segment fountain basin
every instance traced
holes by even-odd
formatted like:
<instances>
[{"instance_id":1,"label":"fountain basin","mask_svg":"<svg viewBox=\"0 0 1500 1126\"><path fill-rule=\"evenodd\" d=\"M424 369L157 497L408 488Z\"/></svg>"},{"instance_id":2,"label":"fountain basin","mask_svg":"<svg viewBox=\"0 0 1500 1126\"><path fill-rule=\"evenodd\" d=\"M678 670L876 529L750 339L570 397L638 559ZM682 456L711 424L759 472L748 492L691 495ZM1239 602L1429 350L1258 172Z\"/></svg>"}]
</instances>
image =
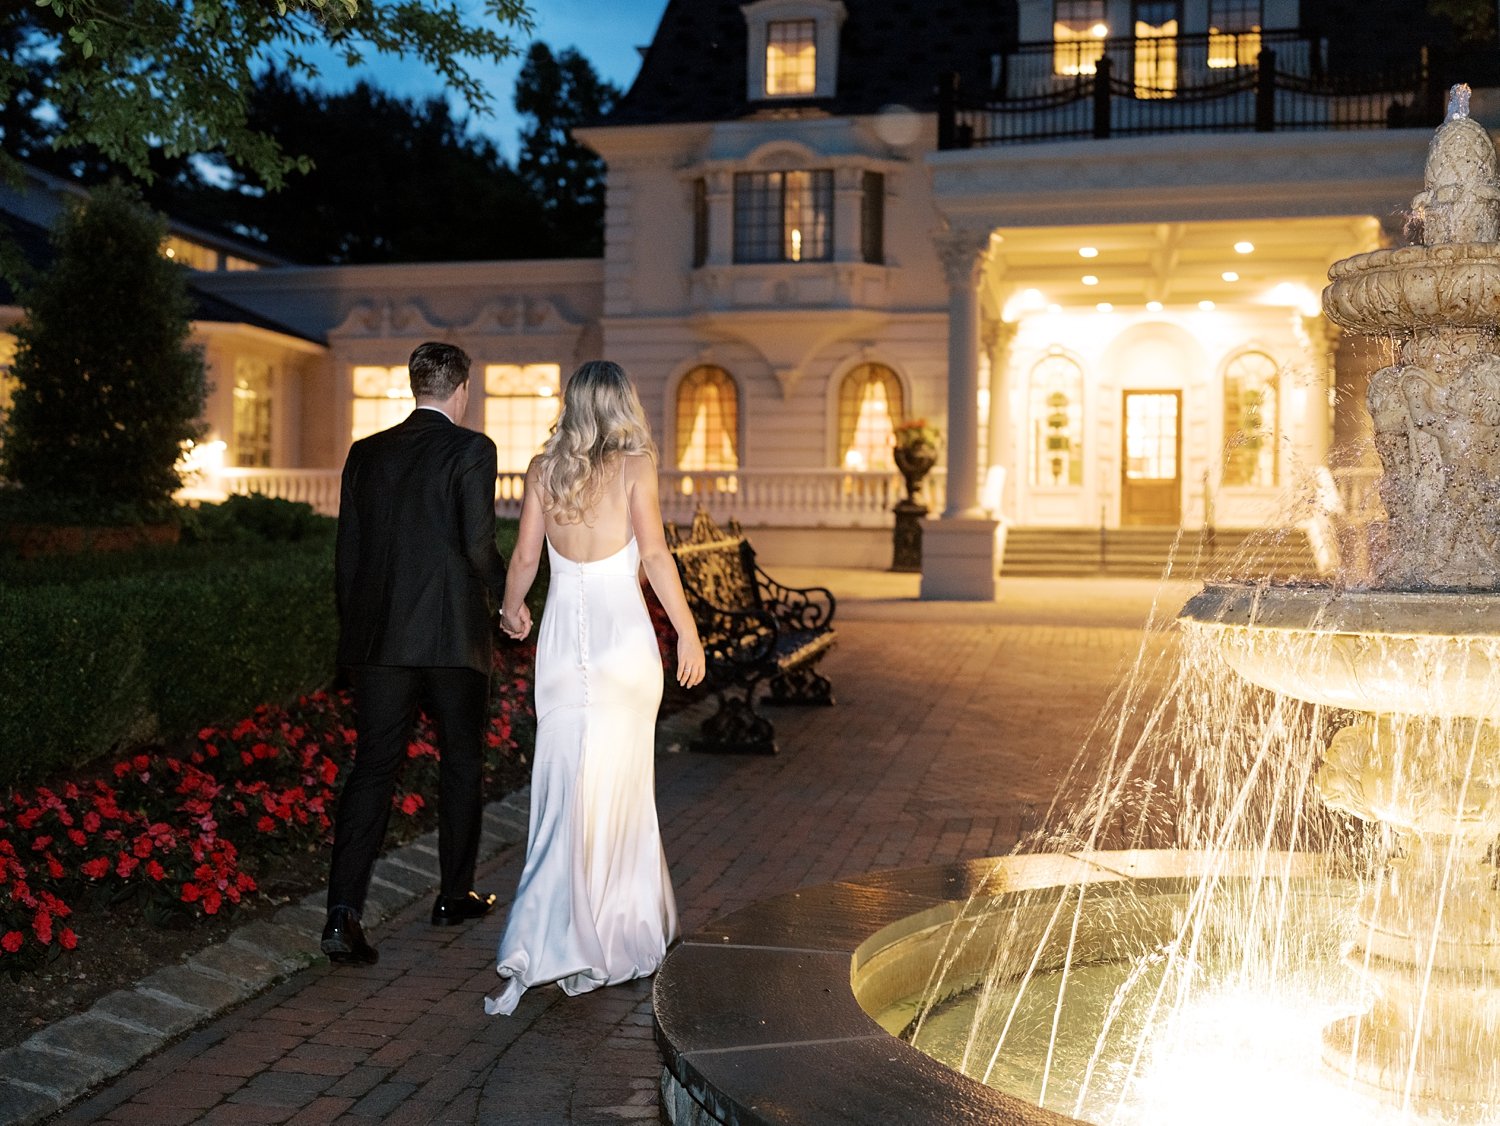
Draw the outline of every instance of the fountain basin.
<instances>
[{"instance_id":1,"label":"fountain basin","mask_svg":"<svg viewBox=\"0 0 1500 1126\"><path fill-rule=\"evenodd\" d=\"M1490 328L1500 319L1500 245L1492 243L1466 243L1376 250L1339 261L1330 270L1331 284L1324 289L1324 307L1330 317L1352 332L1385 335L1398 325L1401 331L1435 328Z\"/></svg>"},{"instance_id":2,"label":"fountain basin","mask_svg":"<svg viewBox=\"0 0 1500 1126\"><path fill-rule=\"evenodd\" d=\"M1188 601L1178 618L1187 628L1214 632L1218 652L1233 669L1251 683L1297 699L1367 713L1500 720L1500 644L1495 635L1495 623L1500 620L1500 592L1347 591L1323 586L1272 586L1238 583L1210 584Z\"/></svg>"},{"instance_id":3,"label":"fountain basin","mask_svg":"<svg viewBox=\"0 0 1500 1126\"><path fill-rule=\"evenodd\" d=\"M956 977L971 976L989 954L986 942L952 942L970 901L1083 885L1107 895L1112 884L1122 894L1140 881L1192 882L1209 871L1230 876L1262 872L1268 857L1229 857L1196 851L1141 851L1011 856L929 868L887 871L787 893L724 917L685 937L668 956L653 985L658 1040L664 1057L660 1105L675 1126L708 1126L713 1123L797 1123L812 1126L985 1123L989 1126L1060 1126L1078 1121L967 1078L891 1034L871 1013L892 1014L927 988L938 960ZM1321 872L1316 859L1274 856L1281 877ZM1106 927L1096 927L1085 939L1089 956L1108 957L1114 942Z\"/></svg>"}]
</instances>

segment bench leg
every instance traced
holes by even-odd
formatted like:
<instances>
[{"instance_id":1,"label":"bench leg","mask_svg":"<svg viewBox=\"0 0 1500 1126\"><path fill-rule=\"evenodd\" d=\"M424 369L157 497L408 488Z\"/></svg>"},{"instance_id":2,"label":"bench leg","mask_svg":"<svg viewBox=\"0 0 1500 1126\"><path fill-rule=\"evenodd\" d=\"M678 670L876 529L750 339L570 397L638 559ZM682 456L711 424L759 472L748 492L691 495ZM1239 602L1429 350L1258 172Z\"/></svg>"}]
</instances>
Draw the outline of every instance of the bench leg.
<instances>
[{"instance_id":1,"label":"bench leg","mask_svg":"<svg viewBox=\"0 0 1500 1126\"><path fill-rule=\"evenodd\" d=\"M699 737L690 744L690 749L697 752L776 754L774 729L770 722L753 710L754 685L744 690L743 698L726 690L720 691L718 698L719 704L717 711L702 723Z\"/></svg>"},{"instance_id":2,"label":"bench leg","mask_svg":"<svg viewBox=\"0 0 1500 1126\"><path fill-rule=\"evenodd\" d=\"M806 706L826 706L834 703L830 681L810 666L804 666L778 674L768 682L770 693L767 703L779 706L797 705Z\"/></svg>"}]
</instances>

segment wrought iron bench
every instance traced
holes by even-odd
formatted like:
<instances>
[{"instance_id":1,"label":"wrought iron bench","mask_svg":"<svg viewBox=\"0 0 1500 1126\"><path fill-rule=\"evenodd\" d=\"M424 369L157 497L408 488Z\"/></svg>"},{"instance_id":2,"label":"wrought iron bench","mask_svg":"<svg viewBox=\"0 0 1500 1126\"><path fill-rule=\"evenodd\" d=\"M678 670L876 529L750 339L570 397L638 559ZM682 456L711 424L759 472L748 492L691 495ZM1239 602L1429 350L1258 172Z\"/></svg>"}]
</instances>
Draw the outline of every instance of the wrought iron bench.
<instances>
[{"instance_id":1,"label":"wrought iron bench","mask_svg":"<svg viewBox=\"0 0 1500 1126\"><path fill-rule=\"evenodd\" d=\"M718 710L704 722L692 750L773 754L777 750L772 724L755 710L755 697L763 683L769 688L768 703L780 705L832 705L831 683L813 667L834 644L834 596L825 588L789 588L775 581L756 564L754 551L733 519L723 530L700 507L686 536L675 524L667 524L666 536L704 645L707 661L706 686L718 695Z\"/></svg>"}]
</instances>

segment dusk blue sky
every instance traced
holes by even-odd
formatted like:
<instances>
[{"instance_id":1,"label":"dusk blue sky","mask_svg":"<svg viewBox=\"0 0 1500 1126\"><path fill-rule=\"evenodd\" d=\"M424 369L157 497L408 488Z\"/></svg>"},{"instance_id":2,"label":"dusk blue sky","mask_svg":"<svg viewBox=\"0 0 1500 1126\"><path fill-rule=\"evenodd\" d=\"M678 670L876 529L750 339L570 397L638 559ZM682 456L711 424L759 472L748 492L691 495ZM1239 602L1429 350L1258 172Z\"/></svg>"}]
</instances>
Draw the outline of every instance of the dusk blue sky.
<instances>
[{"instance_id":1,"label":"dusk blue sky","mask_svg":"<svg viewBox=\"0 0 1500 1126\"><path fill-rule=\"evenodd\" d=\"M626 90L637 73L641 59L637 48L649 44L668 0L532 0L535 28L531 36L520 43L521 54L502 65L474 66L474 73L488 83L494 97L493 116L473 121L474 128L496 140L507 158L512 160L517 152L520 123L512 105L514 87L526 48L533 38L546 43L555 53L572 46L591 62L601 76ZM387 91L407 97L424 96L442 92L438 81L419 64L374 57L353 72L336 62L320 61L323 72L322 85L331 90L344 90L363 77ZM476 2L472 6L477 20L483 8Z\"/></svg>"}]
</instances>

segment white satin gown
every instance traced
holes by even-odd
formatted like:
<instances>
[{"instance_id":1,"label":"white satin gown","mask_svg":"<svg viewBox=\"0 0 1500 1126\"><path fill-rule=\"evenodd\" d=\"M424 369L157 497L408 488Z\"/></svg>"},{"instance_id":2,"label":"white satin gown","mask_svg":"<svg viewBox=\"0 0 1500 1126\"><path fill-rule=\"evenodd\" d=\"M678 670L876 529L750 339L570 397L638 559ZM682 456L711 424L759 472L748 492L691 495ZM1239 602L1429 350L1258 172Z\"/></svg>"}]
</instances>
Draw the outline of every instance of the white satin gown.
<instances>
[{"instance_id":1,"label":"white satin gown","mask_svg":"<svg viewBox=\"0 0 1500 1126\"><path fill-rule=\"evenodd\" d=\"M550 584L537 639L535 698L538 718L526 862L497 953L502 985L485 998L489 1014L510 1014L527 988L555 981L570 996L654 973L679 930L676 906L660 837L654 792L654 729L664 681L661 658L638 578L639 550L634 538L612 556L582 564L564 557L548 542Z\"/></svg>"}]
</instances>

